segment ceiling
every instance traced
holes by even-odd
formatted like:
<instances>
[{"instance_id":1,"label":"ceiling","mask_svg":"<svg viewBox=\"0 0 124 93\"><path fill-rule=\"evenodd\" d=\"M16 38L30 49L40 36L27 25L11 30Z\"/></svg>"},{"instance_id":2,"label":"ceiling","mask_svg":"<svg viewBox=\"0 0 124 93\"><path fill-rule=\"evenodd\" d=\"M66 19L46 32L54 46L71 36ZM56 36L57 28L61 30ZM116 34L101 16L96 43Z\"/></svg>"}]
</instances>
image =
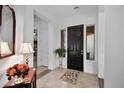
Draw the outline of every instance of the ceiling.
<instances>
[{"instance_id":1,"label":"ceiling","mask_svg":"<svg viewBox=\"0 0 124 93\"><path fill-rule=\"evenodd\" d=\"M77 14L82 14L89 15L97 13L98 6L96 5L78 5L79 8L78 9L74 9L74 7L78 6L76 5L41 5L40 8L45 11L52 15L56 18L60 18L58 19L63 18L64 18Z\"/></svg>"}]
</instances>

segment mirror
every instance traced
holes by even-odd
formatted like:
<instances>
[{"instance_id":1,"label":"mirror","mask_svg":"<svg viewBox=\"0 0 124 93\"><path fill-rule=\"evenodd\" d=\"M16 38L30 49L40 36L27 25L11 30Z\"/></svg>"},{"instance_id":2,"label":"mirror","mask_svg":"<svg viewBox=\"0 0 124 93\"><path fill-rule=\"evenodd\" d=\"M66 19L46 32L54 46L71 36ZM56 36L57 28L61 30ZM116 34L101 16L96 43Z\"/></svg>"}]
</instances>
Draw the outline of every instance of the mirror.
<instances>
[{"instance_id":1,"label":"mirror","mask_svg":"<svg viewBox=\"0 0 124 93\"><path fill-rule=\"evenodd\" d=\"M65 29L62 29L61 32L61 48L62 48L66 49L67 47L67 41L66 43L67 39L67 33ZM65 57L65 54L62 56Z\"/></svg>"},{"instance_id":2,"label":"mirror","mask_svg":"<svg viewBox=\"0 0 124 93\"><path fill-rule=\"evenodd\" d=\"M4 58L15 54L15 13L13 8L12 8L8 5L0 5L0 58Z\"/></svg>"},{"instance_id":3,"label":"mirror","mask_svg":"<svg viewBox=\"0 0 124 93\"><path fill-rule=\"evenodd\" d=\"M86 59L89 60L95 60L95 26L93 25L89 26L86 26Z\"/></svg>"}]
</instances>

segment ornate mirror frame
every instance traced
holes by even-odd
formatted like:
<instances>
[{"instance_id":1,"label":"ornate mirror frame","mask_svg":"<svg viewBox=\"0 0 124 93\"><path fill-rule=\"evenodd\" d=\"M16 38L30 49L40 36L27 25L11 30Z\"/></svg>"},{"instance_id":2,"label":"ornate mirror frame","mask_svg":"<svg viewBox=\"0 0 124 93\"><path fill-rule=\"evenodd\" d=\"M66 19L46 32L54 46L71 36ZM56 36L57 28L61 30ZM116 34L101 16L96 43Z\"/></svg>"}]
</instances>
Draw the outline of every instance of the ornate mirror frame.
<instances>
[{"instance_id":1,"label":"ornate mirror frame","mask_svg":"<svg viewBox=\"0 0 124 93\"><path fill-rule=\"evenodd\" d=\"M16 31L16 20L15 13L14 9L9 6L10 5L5 5L5 7L8 7L12 13L13 23L13 29L12 36L13 34L12 39L12 44L13 42L12 46L13 44L12 49L11 51L13 52L10 54L5 56L1 56L1 53L0 55L0 59L5 58L11 56L15 54L15 45ZM3 5L0 5L0 28L2 24L2 13ZM0 31L1 31L1 30L0 29Z\"/></svg>"}]
</instances>

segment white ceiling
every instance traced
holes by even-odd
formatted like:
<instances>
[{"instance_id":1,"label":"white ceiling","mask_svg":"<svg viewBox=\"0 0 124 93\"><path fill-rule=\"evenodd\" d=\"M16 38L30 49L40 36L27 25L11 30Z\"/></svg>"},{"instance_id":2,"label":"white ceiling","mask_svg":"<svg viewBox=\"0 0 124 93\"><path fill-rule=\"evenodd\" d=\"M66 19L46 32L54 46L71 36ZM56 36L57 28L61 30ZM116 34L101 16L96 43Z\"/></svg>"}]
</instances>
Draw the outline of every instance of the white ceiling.
<instances>
[{"instance_id":1,"label":"white ceiling","mask_svg":"<svg viewBox=\"0 0 124 93\"><path fill-rule=\"evenodd\" d=\"M58 19L63 18L64 18L77 14L82 14L89 15L97 13L98 6L96 5L79 5L78 4L79 8L75 10L73 8L78 5L41 5L40 8L45 11L52 15L56 18L60 18Z\"/></svg>"}]
</instances>

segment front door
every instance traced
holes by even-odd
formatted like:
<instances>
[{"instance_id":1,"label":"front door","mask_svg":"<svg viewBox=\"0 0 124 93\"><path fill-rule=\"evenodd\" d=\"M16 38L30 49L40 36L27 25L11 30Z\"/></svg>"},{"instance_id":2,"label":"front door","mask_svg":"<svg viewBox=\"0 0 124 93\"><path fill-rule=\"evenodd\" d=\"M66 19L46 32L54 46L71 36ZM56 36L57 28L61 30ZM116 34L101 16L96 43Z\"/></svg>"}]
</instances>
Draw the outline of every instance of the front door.
<instances>
[{"instance_id":1,"label":"front door","mask_svg":"<svg viewBox=\"0 0 124 93\"><path fill-rule=\"evenodd\" d=\"M68 54L68 60L66 61L68 61L67 65L69 69L73 69L81 71L83 71L83 27L85 26L81 25L76 25L78 26L74 26L68 27L68 50L67 48Z\"/></svg>"}]
</instances>

